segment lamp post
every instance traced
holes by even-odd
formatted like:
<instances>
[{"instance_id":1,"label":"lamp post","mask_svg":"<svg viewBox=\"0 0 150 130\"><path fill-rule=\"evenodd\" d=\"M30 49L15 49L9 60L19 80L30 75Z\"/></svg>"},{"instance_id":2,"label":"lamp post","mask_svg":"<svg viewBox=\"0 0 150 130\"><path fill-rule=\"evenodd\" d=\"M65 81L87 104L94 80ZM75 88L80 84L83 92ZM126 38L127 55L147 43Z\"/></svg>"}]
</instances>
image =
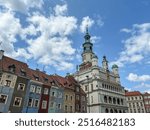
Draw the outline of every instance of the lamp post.
<instances>
[{"instance_id":1,"label":"lamp post","mask_svg":"<svg viewBox=\"0 0 150 130\"><path fill-rule=\"evenodd\" d=\"M87 80L88 88L88 110L90 114L90 102L89 89L89 76L86 76Z\"/></svg>"}]
</instances>

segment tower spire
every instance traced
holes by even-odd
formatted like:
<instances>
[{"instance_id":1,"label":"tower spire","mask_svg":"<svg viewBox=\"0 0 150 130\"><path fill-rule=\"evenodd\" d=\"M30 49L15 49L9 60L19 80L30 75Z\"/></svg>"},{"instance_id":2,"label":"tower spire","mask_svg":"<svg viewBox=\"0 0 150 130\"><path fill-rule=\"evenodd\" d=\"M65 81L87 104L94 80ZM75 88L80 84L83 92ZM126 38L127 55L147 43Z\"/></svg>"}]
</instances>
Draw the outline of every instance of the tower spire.
<instances>
[{"instance_id":1,"label":"tower spire","mask_svg":"<svg viewBox=\"0 0 150 130\"><path fill-rule=\"evenodd\" d=\"M88 34L88 23L86 26L86 34Z\"/></svg>"}]
</instances>

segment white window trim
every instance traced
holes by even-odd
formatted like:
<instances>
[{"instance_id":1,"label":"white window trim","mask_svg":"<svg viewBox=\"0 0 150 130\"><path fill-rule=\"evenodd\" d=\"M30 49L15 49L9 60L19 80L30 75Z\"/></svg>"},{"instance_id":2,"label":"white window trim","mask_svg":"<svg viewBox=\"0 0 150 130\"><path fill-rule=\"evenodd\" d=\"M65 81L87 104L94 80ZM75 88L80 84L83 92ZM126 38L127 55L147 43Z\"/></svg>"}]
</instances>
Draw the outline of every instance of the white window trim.
<instances>
[{"instance_id":1,"label":"white window trim","mask_svg":"<svg viewBox=\"0 0 150 130\"><path fill-rule=\"evenodd\" d=\"M33 103L33 98L29 98L27 103L27 107L32 107L34 102ZM31 99L31 106L29 106L29 99Z\"/></svg>"},{"instance_id":2,"label":"white window trim","mask_svg":"<svg viewBox=\"0 0 150 130\"><path fill-rule=\"evenodd\" d=\"M25 90L25 84L23 83L19 83L18 86L17 90L23 91ZM23 88L23 90L20 89L19 86L20 84L24 85Z\"/></svg>"},{"instance_id":3,"label":"white window trim","mask_svg":"<svg viewBox=\"0 0 150 130\"><path fill-rule=\"evenodd\" d=\"M14 101L13 106L18 107L20 107L22 102L22 97L16 97L15 97ZM15 105L15 101L17 98L21 99L20 102L20 104L19 105Z\"/></svg>"},{"instance_id":4,"label":"white window trim","mask_svg":"<svg viewBox=\"0 0 150 130\"><path fill-rule=\"evenodd\" d=\"M0 96L3 95L7 96L6 97L5 103L2 104L5 104L7 103L8 95L6 94L0 94Z\"/></svg>"},{"instance_id":5,"label":"white window trim","mask_svg":"<svg viewBox=\"0 0 150 130\"><path fill-rule=\"evenodd\" d=\"M47 95L48 95L49 91L49 89L48 88L44 88L44 94Z\"/></svg>"},{"instance_id":6,"label":"white window trim","mask_svg":"<svg viewBox=\"0 0 150 130\"><path fill-rule=\"evenodd\" d=\"M34 107L38 108L39 106L39 99L35 99L34 102ZM38 101L38 105L36 107L35 105L36 101Z\"/></svg>"},{"instance_id":7,"label":"white window trim","mask_svg":"<svg viewBox=\"0 0 150 130\"><path fill-rule=\"evenodd\" d=\"M46 109L47 108L47 103L49 103L45 100L43 100L42 103L42 109ZM45 104L46 107L43 107L43 103L44 101L46 105Z\"/></svg>"},{"instance_id":8,"label":"white window trim","mask_svg":"<svg viewBox=\"0 0 150 130\"><path fill-rule=\"evenodd\" d=\"M35 85L31 85L30 88L30 92L35 93L35 90L36 86ZM32 92L31 89L31 88L33 88Z\"/></svg>"},{"instance_id":9,"label":"white window trim","mask_svg":"<svg viewBox=\"0 0 150 130\"><path fill-rule=\"evenodd\" d=\"M36 88L36 92L37 94L41 94L41 90L42 90L40 86L37 86Z\"/></svg>"}]
</instances>

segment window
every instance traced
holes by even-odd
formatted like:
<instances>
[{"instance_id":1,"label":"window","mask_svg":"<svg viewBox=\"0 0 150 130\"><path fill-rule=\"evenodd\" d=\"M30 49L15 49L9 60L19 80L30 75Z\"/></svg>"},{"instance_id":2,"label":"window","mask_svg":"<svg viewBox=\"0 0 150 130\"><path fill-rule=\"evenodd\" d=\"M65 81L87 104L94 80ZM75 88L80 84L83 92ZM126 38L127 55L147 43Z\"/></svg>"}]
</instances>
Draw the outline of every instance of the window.
<instances>
[{"instance_id":1,"label":"window","mask_svg":"<svg viewBox=\"0 0 150 130\"><path fill-rule=\"evenodd\" d=\"M117 104L120 105L120 99L118 97L117 102Z\"/></svg>"},{"instance_id":2,"label":"window","mask_svg":"<svg viewBox=\"0 0 150 130\"><path fill-rule=\"evenodd\" d=\"M6 80L5 86L10 87L11 81L10 80Z\"/></svg>"},{"instance_id":3,"label":"window","mask_svg":"<svg viewBox=\"0 0 150 130\"><path fill-rule=\"evenodd\" d=\"M74 96L70 96L70 100L72 101L73 97Z\"/></svg>"},{"instance_id":4,"label":"window","mask_svg":"<svg viewBox=\"0 0 150 130\"><path fill-rule=\"evenodd\" d=\"M116 100L117 99L113 98L113 104L116 104Z\"/></svg>"},{"instance_id":5,"label":"window","mask_svg":"<svg viewBox=\"0 0 150 130\"><path fill-rule=\"evenodd\" d=\"M0 103L2 103L6 104L8 96L3 94L0 94Z\"/></svg>"},{"instance_id":6,"label":"window","mask_svg":"<svg viewBox=\"0 0 150 130\"><path fill-rule=\"evenodd\" d=\"M28 103L28 107L32 107L33 101L33 99L31 98L29 98Z\"/></svg>"},{"instance_id":7,"label":"window","mask_svg":"<svg viewBox=\"0 0 150 130\"><path fill-rule=\"evenodd\" d=\"M22 98L18 97L15 97L14 104L12 105L19 107L21 106Z\"/></svg>"},{"instance_id":8,"label":"window","mask_svg":"<svg viewBox=\"0 0 150 130\"><path fill-rule=\"evenodd\" d=\"M12 65L8 67L9 71L13 73L15 72L15 67L16 69L15 65Z\"/></svg>"},{"instance_id":9,"label":"window","mask_svg":"<svg viewBox=\"0 0 150 130\"><path fill-rule=\"evenodd\" d=\"M107 103L107 96L104 96L104 102Z\"/></svg>"},{"instance_id":10,"label":"window","mask_svg":"<svg viewBox=\"0 0 150 130\"><path fill-rule=\"evenodd\" d=\"M35 85L31 85L30 88L30 92L35 92Z\"/></svg>"},{"instance_id":11,"label":"window","mask_svg":"<svg viewBox=\"0 0 150 130\"><path fill-rule=\"evenodd\" d=\"M58 109L61 109L61 104L58 104Z\"/></svg>"},{"instance_id":12,"label":"window","mask_svg":"<svg viewBox=\"0 0 150 130\"><path fill-rule=\"evenodd\" d=\"M104 84L102 82L102 86L104 89Z\"/></svg>"},{"instance_id":13,"label":"window","mask_svg":"<svg viewBox=\"0 0 150 130\"><path fill-rule=\"evenodd\" d=\"M39 77L35 77L35 80L38 81L39 81Z\"/></svg>"},{"instance_id":14,"label":"window","mask_svg":"<svg viewBox=\"0 0 150 130\"><path fill-rule=\"evenodd\" d=\"M54 106L54 102L51 102L50 105L51 108L55 107Z\"/></svg>"},{"instance_id":15,"label":"window","mask_svg":"<svg viewBox=\"0 0 150 130\"><path fill-rule=\"evenodd\" d=\"M68 99L68 95L66 95L65 98L66 102Z\"/></svg>"},{"instance_id":16,"label":"window","mask_svg":"<svg viewBox=\"0 0 150 130\"><path fill-rule=\"evenodd\" d=\"M88 86L86 84L85 89L85 91L88 91L88 88L87 90Z\"/></svg>"},{"instance_id":17,"label":"window","mask_svg":"<svg viewBox=\"0 0 150 130\"><path fill-rule=\"evenodd\" d=\"M85 106L82 106L82 111L85 111Z\"/></svg>"},{"instance_id":18,"label":"window","mask_svg":"<svg viewBox=\"0 0 150 130\"><path fill-rule=\"evenodd\" d=\"M24 69L19 70L21 71L21 74L22 76L26 76L26 73Z\"/></svg>"},{"instance_id":19,"label":"window","mask_svg":"<svg viewBox=\"0 0 150 130\"><path fill-rule=\"evenodd\" d=\"M21 75L24 76L26 76L26 72L22 72L21 70Z\"/></svg>"},{"instance_id":20,"label":"window","mask_svg":"<svg viewBox=\"0 0 150 130\"><path fill-rule=\"evenodd\" d=\"M65 107L65 112L67 112L67 108L68 109L66 104Z\"/></svg>"},{"instance_id":21,"label":"window","mask_svg":"<svg viewBox=\"0 0 150 130\"><path fill-rule=\"evenodd\" d=\"M52 92L52 96L56 97L55 96L55 92Z\"/></svg>"},{"instance_id":22,"label":"window","mask_svg":"<svg viewBox=\"0 0 150 130\"><path fill-rule=\"evenodd\" d=\"M79 106L80 105L76 104L76 110L79 110Z\"/></svg>"},{"instance_id":23,"label":"window","mask_svg":"<svg viewBox=\"0 0 150 130\"><path fill-rule=\"evenodd\" d=\"M41 87L39 86L37 86L36 91L36 93L41 94Z\"/></svg>"},{"instance_id":24,"label":"window","mask_svg":"<svg viewBox=\"0 0 150 130\"><path fill-rule=\"evenodd\" d=\"M48 95L49 89L48 88L44 88L44 94L47 95Z\"/></svg>"},{"instance_id":25,"label":"window","mask_svg":"<svg viewBox=\"0 0 150 130\"><path fill-rule=\"evenodd\" d=\"M73 107L71 105L70 107L70 111L72 114L73 110Z\"/></svg>"},{"instance_id":26,"label":"window","mask_svg":"<svg viewBox=\"0 0 150 130\"><path fill-rule=\"evenodd\" d=\"M58 98L62 98L62 92L58 92Z\"/></svg>"},{"instance_id":27,"label":"window","mask_svg":"<svg viewBox=\"0 0 150 130\"><path fill-rule=\"evenodd\" d=\"M79 95L76 95L76 100L80 100L79 97Z\"/></svg>"},{"instance_id":28,"label":"window","mask_svg":"<svg viewBox=\"0 0 150 130\"><path fill-rule=\"evenodd\" d=\"M18 86L18 90L23 91L24 91L25 87L25 84L21 83L19 83Z\"/></svg>"},{"instance_id":29,"label":"window","mask_svg":"<svg viewBox=\"0 0 150 130\"><path fill-rule=\"evenodd\" d=\"M43 80L47 83L48 83L48 79L46 78Z\"/></svg>"},{"instance_id":30,"label":"window","mask_svg":"<svg viewBox=\"0 0 150 130\"><path fill-rule=\"evenodd\" d=\"M45 100L43 100L42 103L42 109L46 109L47 105L47 101Z\"/></svg>"},{"instance_id":31,"label":"window","mask_svg":"<svg viewBox=\"0 0 150 130\"><path fill-rule=\"evenodd\" d=\"M113 98L109 97L109 103L112 103L112 99Z\"/></svg>"},{"instance_id":32,"label":"window","mask_svg":"<svg viewBox=\"0 0 150 130\"><path fill-rule=\"evenodd\" d=\"M39 105L39 101L40 100L36 99L34 101L34 107L38 107Z\"/></svg>"}]
</instances>

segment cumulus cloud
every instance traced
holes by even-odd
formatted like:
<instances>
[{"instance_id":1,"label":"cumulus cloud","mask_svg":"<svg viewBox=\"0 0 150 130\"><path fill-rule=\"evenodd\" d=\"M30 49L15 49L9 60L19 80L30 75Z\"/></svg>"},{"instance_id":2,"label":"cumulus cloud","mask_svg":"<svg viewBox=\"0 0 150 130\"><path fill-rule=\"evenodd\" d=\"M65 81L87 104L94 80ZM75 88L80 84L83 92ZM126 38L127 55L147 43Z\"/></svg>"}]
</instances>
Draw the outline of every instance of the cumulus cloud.
<instances>
[{"instance_id":1,"label":"cumulus cloud","mask_svg":"<svg viewBox=\"0 0 150 130\"><path fill-rule=\"evenodd\" d=\"M31 8L42 8L43 3L44 4L43 0L0 0L0 5L4 6L5 8L10 10L13 11L26 12Z\"/></svg>"},{"instance_id":2,"label":"cumulus cloud","mask_svg":"<svg viewBox=\"0 0 150 130\"><path fill-rule=\"evenodd\" d=\"M124 49L120 54L120 56L117 61L112 62L112 63L116 63L117 64L121 67L128 63L136 63L141 61L145 58L143 57L149 56L150 52L150 23L146 23L142 24L134 24L132 29L127 29L125 28L120 31L122 31L130 34L130 37L123 41L124 45Z\"/></svg>"},{"instance_id":3,"label":"cumulus cloud","mask_svg":"<svg viewBox=\"0 0 150 130\"><path fill-rule=\"evenodd\" d=\"M71 39L67 38L77 29L77 18L73 16L66 16L65 14L67 10L67 5L65 4L63 5L56 5L54 8L54 13L52 13L48 16L45 16L39 13L33 13L33 14L26 17L27 26L23 27L22 26L20 22L20 19L15 17L15 12L14 12L10 10L3 12L0 13L1 20L0 21L0 38L2 42L1 49L5 50L5 54L11 57L16 58L34 59L35 60L39 63L47 66L49 65L54 67L58 70L68 70L73 68L73 64L71 62L75 57L75 51L76 51L72 46L73 43ZM15 46L16 42L18 42L17 36L19 36L26 44L23 49Z\"/></svg>"},{"instance_id":4,"label":"cumulus cloud","mask_svg":"<svg viewBox=\"0 0 150 130\"><path fill-rule=\"evenodd\" d=\"M88 16L84 17L83 18L80 26L80 30L83 34L86 30L87 25L89 29L91 26L92 28L93 23L94 25L94 20L92 19Z\"/></svg>"},{"instance_id":5,"label":"cumulus cloud","mask_svg":"<svg viewBox=\"0 0 150 130\"><path fill-rule=\"evenodd\" d=\"M140 82L143 81L141 82L150 81L150 75L139 75L132 73L130 73L127 78L129 81L138 82Z\"/></svg>"}]
</instances>

